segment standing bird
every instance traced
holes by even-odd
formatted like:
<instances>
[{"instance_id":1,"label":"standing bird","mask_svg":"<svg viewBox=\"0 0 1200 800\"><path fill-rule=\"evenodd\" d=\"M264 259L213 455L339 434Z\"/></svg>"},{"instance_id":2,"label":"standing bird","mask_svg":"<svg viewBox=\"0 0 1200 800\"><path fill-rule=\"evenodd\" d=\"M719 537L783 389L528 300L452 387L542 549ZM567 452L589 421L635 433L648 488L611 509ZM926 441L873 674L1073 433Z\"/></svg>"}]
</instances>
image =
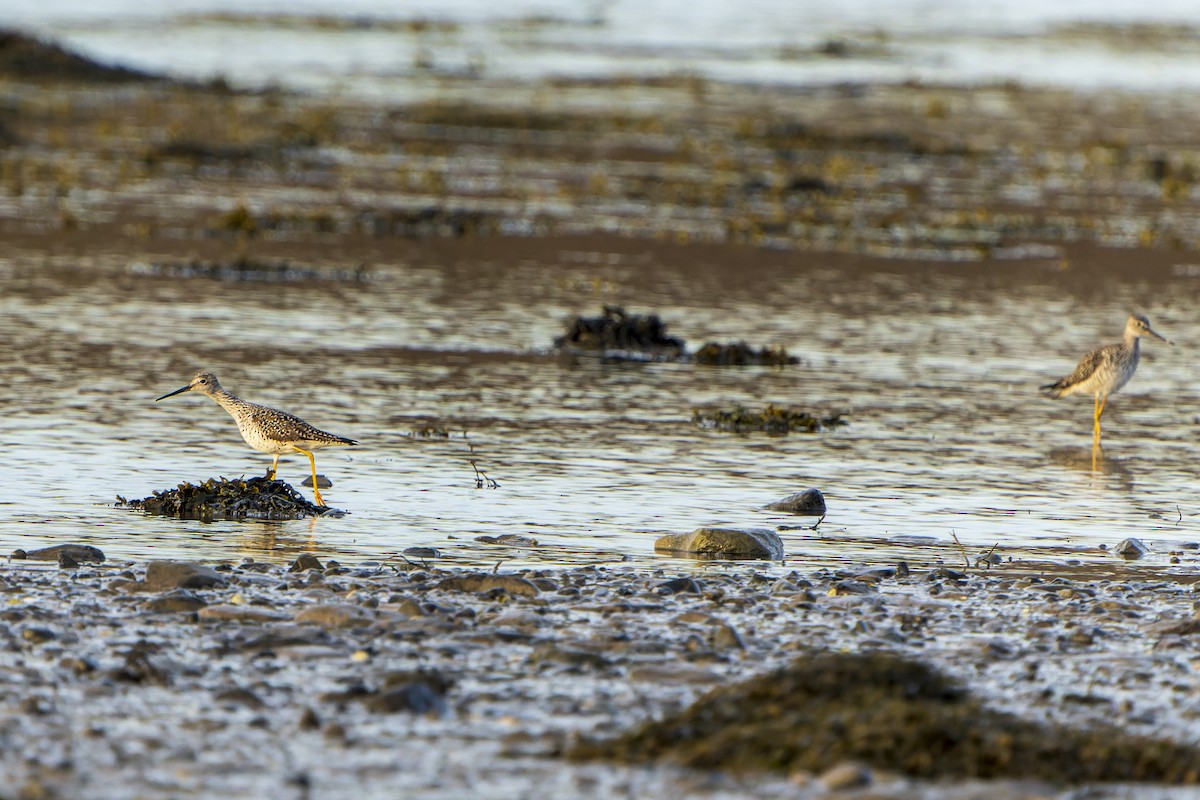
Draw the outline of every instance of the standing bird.
<instances>
[{"instance_id":1,"label":"standing bird","mask_svg":"<svg viewBox=\"0 0 1200 800\"><path fill-rule=\"evenodd\" d=\"M268 477L274 480L280 455L297 452L307 456L312 468L315 500L317 505L325 506L319 491L313 450L333 446L353 446L357 444L355 440L334 435L315 428L296 416L265 406L245 401L224 389L219 383L215 374L202 371L194 377L188 385L157 398L155 402L189 391L197 391L213 399L233 417L245 442L256 450L273 455L274 459Z\"/></svg>"},{"instance_id":2,"label":"standing bird","mask_svg":"<svg viewBox=\"0 0 1200 800\"><path fill-rule=\"evenodd\" d=\"M1146 316L1133 314L1129 317L1126 324L1122 342L1103 346L1088 353L1070 374L1053 383L1039 387L1052 399L1077 394L1093 394L1095 399L1094 422L1094 448L1099 446L1101 435L1100 421L1108 396L1123 387L1133 376L1140 359L1139 340L1143 335L1150 335L1169 344L1174 344L1153 330Z\"/></svg>"}]
</instances>

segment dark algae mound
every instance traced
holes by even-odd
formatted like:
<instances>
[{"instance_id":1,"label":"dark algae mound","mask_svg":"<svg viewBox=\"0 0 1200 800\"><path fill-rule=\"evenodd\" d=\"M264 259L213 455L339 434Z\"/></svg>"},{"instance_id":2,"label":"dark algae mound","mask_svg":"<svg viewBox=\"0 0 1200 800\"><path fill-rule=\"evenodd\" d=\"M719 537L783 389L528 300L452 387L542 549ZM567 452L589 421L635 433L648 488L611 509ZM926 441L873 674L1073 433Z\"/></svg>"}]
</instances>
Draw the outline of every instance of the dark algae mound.
<instances>
[{"instance_id":1,"label":"dark algae mound","mask_svg":"<svg viewBox=\"0 0 1200 800\"><path fill-rule=\"evenodd\" d=\"M799 359L789 354L785 348L776 346L767 346L756 348L744 342L726 343L708 342L693 354L693 361L697 364L712 366L783 366L799 364Z\"/></svg>"},{"instance_id":2,"label":"dark algae mound","mask_svg":"<svg viewBox=\"0 0 1200 800\"><path fill-rule=\"evenodd\" d=\"M702 769L798 771L816 772L850 759L918 778L1036 779L1057 783L1120 782L1197 783L1200 779L1200 750L1196 746L1131 735L1111 726L1095 725L1087 729L1039 724L986 708L951 680L930 667L897 655L884 653L828 653L802 658L792 665L748 681L712 691L674 717L647 723L611 741L579 743L569 754L574 759L611 759L621 762L670 761Z\"/></svg>"},{"instance_id":3,"label":"dark algae mound","mask_svg":"<svg viewBox=\"0 0 1200 800\"><path fill-rule=\"evenodd\" d=\"M670 336L666 333L667 326L657 314L630 314L622 307L604 306L601 315L596 317L577 317L568 324L566 333L555 340L556 348L578 351L591 351L604 354L641 354L651 358L674 360L685 355L685 344L682 339Z\"/></svg>"},{"instance_id":4,"label":"dark algae mound","mask_svg":"<svg viewBox=\"0 0 1200 800\"><path fill-rule=\"evenodd\" d=\"M0 76L45 81L62 80L110 83L122 82L159 81L161 77L132 69L101 64L52 44L10 29L0 29Z\"/></svg>"},{"instance_id":5,"label":"dark algae mound","mask_svg":"<svg viewBox=\"0 0 1200 800\"><path fill-rule=\"evenodd\" d=\"M199 484L184 482L174 489L153 492L153 496L142 499L127 500L118 496L118 506L159 515L200 520L245 518L278 520L295 519L321 515L325 509L310 502L287 482L262 477L248 479L210 479Z\"/></svg>"},{"instance_id":6,"label":"dark algae mound","mask_svg":"<svg viewBox=\"0 0 1200 800\"><path fill-rule=\"evenodd\" d=\"M819 417L808 412L779 407L770 404L761 410L751 410L740 406L733 409L708 412L697 410L693 412L693 422L701 427L736 433L761 432L778 435L794 432L817 432L847 425L842 416L837 414Z\"/></svg>"}]
</instances>

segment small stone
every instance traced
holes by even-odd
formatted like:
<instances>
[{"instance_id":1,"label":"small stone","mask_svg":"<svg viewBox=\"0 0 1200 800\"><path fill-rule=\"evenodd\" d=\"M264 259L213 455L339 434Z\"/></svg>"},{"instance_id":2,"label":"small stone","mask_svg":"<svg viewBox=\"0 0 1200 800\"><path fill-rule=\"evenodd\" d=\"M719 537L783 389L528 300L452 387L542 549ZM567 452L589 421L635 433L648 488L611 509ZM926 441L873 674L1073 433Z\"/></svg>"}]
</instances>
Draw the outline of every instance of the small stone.
<instances>
[{"instance_id":1,"label":"small stone","mask_svg":"<svg viewBox=\"0 0 1200 800\"><path fill-rule=\"evenodd\" d=\"M370 710L381 713L393 713L404 711L416 714L443 715L448 711L448 705L438 688L425 681L416 681L391 687L368 699L365 706Z\"/></svg>"},{"instance_id":2,"label":"small stone","mask_svg":"<svg viewBox=\"0 0 1200 800\"><path fill-rule=\"evenodd\" d=\"M861 581L853 580L843 580L834 584L827 592L828 596L842 596L865 595L873 593L875 590L871 584Z\"/></svg>"},{"instance_id":3,"label":"small stone","mask_svg":"<svg viewBox=\"0 0 1200 800\"><path fill-rule=\"evenodd\" d=\"M69 544L64 544L28 551L15 551L11 557L16 558L25 558L33 560L59 561L61 555L65 554L77 562L105 562L105 556L102 551L97 548L85 545ZM24 556L18 556L17 552L24 552Z\"/></svg>"},{"instance_id":4,"label":"small stone","mask_svg":"<svg viewBox=\"0 0 1200 800\"><path fill-rule=\"evenodd\" d=\"M298 726L300 730L309 731L313 731L319 729L321 725L320 718L311 707L306 707L303 712L298 722Z\"/></svg>"},{"instance_id":5,"label":"small stone","mask_svg":"<svg viewBox=\"0 0 1200 800\"><path fill-rule=\"evenodd\" d=\"M1141 541L1136 538L1126 538L1116 545L1114 552L1127 560L1134 560L1142 558L1150 552L1149 548Z\"/></svg>"},{"instance_id":6,"label":"small stone","mask_svg":"<svg viewBox=\"0 0 1200 800\"><path fill-rule=\"evenodd\" d=\"M690 577L681 577L659 584L656 588L660 594L675 594L686 593L699 594L703 592L703 585Z\"/></svg>"},{"instance_id":7,"label":"small stone","mask_svg":"<svg viewBox=\"0 0 1200 800\"><path fill-rule=\"evenodd\" d=\"M480 573L476 573L467 575L445 578L437 584L437 589L445 591L459 591L477 593L481 593L499 590L511 595L536 596L539 591L535 585L527 579L512 575Z\"/></svg>"},{"instance_id":8,"label":"small stone","mask_svg":"<svg viewBox=\"0 0 1200 800\"><path fill-rule=\"evenodd\" d=\"M191 592L184 590L173 590L149 600L143 606L146 611L154 613L188 613L196 611L208 605L206 601Z\"/></svg>"},{"instance_id":9,"label":"small stone","mask_svg":"<svg viewBox=\"0 0 1200 800\"><path fill-rule=\"evenodd\" d=\"M350 603L329 603L306 608L298 612L293 619L299 623L309 623L331 628L355 627L369 625L375 618L375 614L372 610Z\"/></svg>"},{"instance_id":10,"label":"small stone","mask_svg":"<svg viewBox=\"0 0 1200 800\"><path fill-rule=\"evenodd\" d=\"M871 784L873 780L872 772L865 766L851 762L843 762L832 767L821 774L818 779L828 790L834 791L865 787Z\"/></svg>"},{"instance_id":11,"label":"small stone","mask_svg":"<svg viewBox=\"0 0 1200 800\"><path fill-rule=\"evenodd\" d=\"M288 573L302 572L312 570L324 570L325 568L317 557L310 553L303 553L288 567Z\"/></svg>"},{"instance_id":12,"label":"small stone","mask_svg":"<svg viewBox=\"0 0 1200 800\"><path fill-rule=\"evenodd\" d=\"M747 647L742 637L738 631L727 623L719 622L710 630L710 643L715 650L723 650L734 649L743 650Z\"/></svg>"},{"instance_id":13,"label":"small stone","mask_svg":"<svg viewBox=\"0 0 1200 800\"><path fill-rule=\"evenodd\" d=\"M442 557L442 553L434 547L410 547L401 552L405 557L415 559L437 559Z\"/></svg>"},{"instance_id":14,"label":"small stone","mask_svg":"<svg viewBox=\"0 0 1200 800\"><path fill-rule=\"evenodd\" d=\"M198 589L223 586L227 583L227 579L213 568L189 562L159 561L151 561L147 566L145 581L148 588L155 590L162 590L179 588L186 589Z\"/></svg>"},{"instance_id":15,"label":"small stone","mask_svg":"<svg viewBox=\"0 0 1200 800\"><path fill-rule=\"evenodd\" d=\"M317 488L331 488L333 485L330 479L320 473L316 477ZM311 488L313 487L313 479L311 475L300 484L304 487Z\"/></svg>"},{"instance_id":16,"label":"small stone","mask_svg":"<svg viewBox=\"0 0 1200 800\"><path fill-rule=\"evenodd\" d=\"M237 706L243 706L251 709L258 710L266 707L265 702L253 692L241 687L234 687L217 692L214 696L215 701L224 705Z\"/></svg>"},{"instance_id":17,"label":"small stone","mask_svg":"<svg viewBox=\"0 0 1200 800\"><path fill-rule=\"evenodd\" d=\"M59 553L57 558L59 569L77 569L81 564L68 553L64 551Z\"/></svg>"},{"instance_id":18,"label":"small stone","mask_svg":"<svg viewBox=\"0 0 1200 800\"><path fill-rule=\"evenodd\" d=\"M821 492L813 487L768 504L765 509L806 516L823 516L827 513L825 500Z\"/></svg>"},{"instance_id":19,"label":"small stone","mask_svg":"<svg viewBox=\"0 0 1200 800\"><path fill-rule=\"evenodd\" d=\"M537 540L531 537L514 534L503 534L499 536L479 536L475 537L475 541L486 544L511 546L518 547L534 547L538 545Z\"/></svg>"},{"instance_id":20,"label":"small stone","mask_svg":"<svg viewBox=\"0 0 1200 800\"><path fill-rule=\"evenodd\" d=\"M32 626L22 629L22 639L27 642L34 644L41 644L51 641L58 639L57 633L47 628L38 626Z\"/></svg>"},{"instance_id":21,"label":"small stone","mask_svg":"<svg viewBox=\"0 0 1200 800\"><path fill-rule=\"evenodd\" d=\"M763 528L749 528L743 529L729 528L703 527L689 533L664 535L655 541L655 551L688 555L697 557L762 559L779 560L784 556L783 542L774 530Z\"/></svg>"},{"instance_id":22,"label":"small stone","mask_svg":"<svg viewBox=\"0 0 1200 800\"><path fill-rule=\"evenodd\" d=\"M217 621L258 623L278 621L287 619L287 615L277 611L258 607L228 604L218 604L204 607L197 611L197 618L201 621Z\"/></svg>"}]
</instances>

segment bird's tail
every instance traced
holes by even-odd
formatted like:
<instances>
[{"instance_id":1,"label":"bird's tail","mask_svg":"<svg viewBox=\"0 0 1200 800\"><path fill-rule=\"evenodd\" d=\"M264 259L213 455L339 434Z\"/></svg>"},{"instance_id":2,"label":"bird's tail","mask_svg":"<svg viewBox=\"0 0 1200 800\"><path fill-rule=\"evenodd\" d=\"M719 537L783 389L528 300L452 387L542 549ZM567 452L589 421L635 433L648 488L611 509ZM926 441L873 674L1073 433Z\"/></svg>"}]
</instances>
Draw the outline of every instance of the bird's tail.
<instances>
[{"instance_id":1,"label":"bird's tail","mask_svg":"<svg viewBox=\"0 0 1200 800\"><path fill-rule=\"evenodd\" d=\"M1038 389L1048 397L1057 399L1061 396L1068 385L1065 379L1061 379L1053 383L1040 386Z\"/></svg>"}]
</instances>

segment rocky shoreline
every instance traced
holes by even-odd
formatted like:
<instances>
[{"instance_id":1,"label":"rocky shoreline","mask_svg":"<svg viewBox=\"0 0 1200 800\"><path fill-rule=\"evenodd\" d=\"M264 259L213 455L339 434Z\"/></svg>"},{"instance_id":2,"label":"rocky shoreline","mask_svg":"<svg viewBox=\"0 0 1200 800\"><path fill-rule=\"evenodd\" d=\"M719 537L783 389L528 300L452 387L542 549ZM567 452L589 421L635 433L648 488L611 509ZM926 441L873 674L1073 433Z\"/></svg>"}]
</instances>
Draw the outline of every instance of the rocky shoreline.
<instances>
[{"instance_id":1,"label":"rocky shoreline","mask_svg":"<svg viewBox=\"0 0 1200 800\"><path fill-rule=\"evenodd\" d=\"M88 563L62 567L11 559L1 573L3 664L0 778L20 799L209 796L338 797L353 788L358 796L523 796L551 785L562 796L808 797L836 792L877 797L1034 797L1066 789L1020 779L927 781L864 762L836 760L807 771L738 773L682 768L667 758L634 767L565 759L579 741L615 738L640 723L677 715L704 693L826 651L895 654L946 673L990 709L1079 731L1110 724L1130 734L1174 741L1185 752L1193 737L1197 712L1191 663L1198 634L1194 586L1188 579L1039 574L1024 569L961 572L950 568L793 571L776 565L723 564L692 569L590 568L477 573L416 562L337 564L306 554L288 566L244 559L241 563ZM1107 789L1093 796L1152 796L1135 787Z\"/></svg>"}]
</instances>

